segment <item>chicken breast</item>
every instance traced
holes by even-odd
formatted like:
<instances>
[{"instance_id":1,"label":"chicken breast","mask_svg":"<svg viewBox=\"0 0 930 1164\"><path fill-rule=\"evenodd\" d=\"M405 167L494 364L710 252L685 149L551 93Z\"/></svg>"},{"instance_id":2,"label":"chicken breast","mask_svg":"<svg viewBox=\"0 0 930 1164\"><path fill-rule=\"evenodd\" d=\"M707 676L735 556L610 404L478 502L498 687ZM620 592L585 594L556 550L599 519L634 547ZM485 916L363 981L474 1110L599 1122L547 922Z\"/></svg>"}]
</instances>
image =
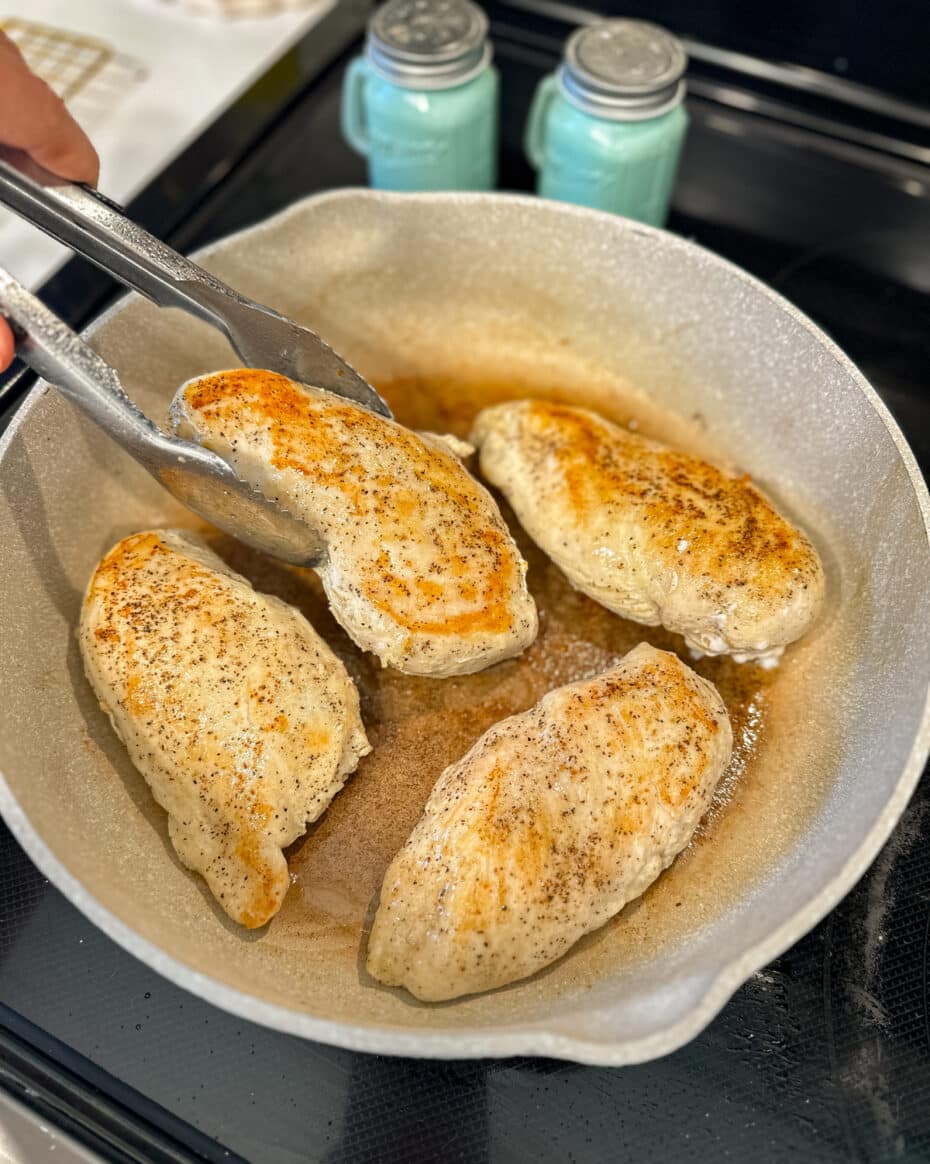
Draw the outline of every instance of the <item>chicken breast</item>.
<instances>
[{"instance_id":1,"label":"chicken breast","mask_svg":"<svg viewBox=\"0 0 930 1164\"><path fill-rule=\"evenodd\" d=\"M660 625L679 633L696 652L775 663L785 646L804 634L815 620L824 599L825 581L821 560L808 538L779 512L748 477L732 475L702 460L634 434L586 410L548 402L523 400L490 407L477 416L471 440L480 448L480 468L486 479L502 490L526 531L563 571L574 586L614 612L645 625Z\"/></svg>"},{"instance_id":2,"label":"chicken breast","mask_svg":"<svg viewBox=\"0 0 930 1164\"><path fill-rule=\"evenodd\" d=\"M688 843L731 756L732 736L727 712L716 690L673 655L641 643L607 674L551 691L530 710L494 725L466 755L442 773L412 834L387 871L368 947L367 970L383 983L404 987L421 1000L440 1001L497 987L524 978L559 958L583 935L601 926L647 887Z\"/></svg>"},{"instance_id":3,"label":"chicken breast","mask_svg":"<svg viewBox=\"0 0 930 1164\"><path fill-rule=\"evenodd\" d=\"M274 597L260 594L194 537L178 531L149 531L123 539L102 559L91 579L83 606L79 636L87 675L121 742L169 817L169 836L182 863L202 875L226 914L249 929L263 925L279 910L290 881L283 850L321 815L369 747L360 717L358 693L341 663L299 612Z\"/></svg>"},{"instance_id":4,"label":"chicken breast","mask_svg":"<svg viewBox=\"0 0 930 1164\"><path fill-rule=\"evenodd\" d=\"M328 550L318 570L334 615L357 644L403 672L420 675L445 676L473 672L520 653L537 635L537 615L525 581L526 566L492 498L438 437L413 432L330 393L301 385L271 372L244 369L213 374L183 385L171 407L175 431L218 452L236 471L319 531Z\"/></svg>"}]
</instances>

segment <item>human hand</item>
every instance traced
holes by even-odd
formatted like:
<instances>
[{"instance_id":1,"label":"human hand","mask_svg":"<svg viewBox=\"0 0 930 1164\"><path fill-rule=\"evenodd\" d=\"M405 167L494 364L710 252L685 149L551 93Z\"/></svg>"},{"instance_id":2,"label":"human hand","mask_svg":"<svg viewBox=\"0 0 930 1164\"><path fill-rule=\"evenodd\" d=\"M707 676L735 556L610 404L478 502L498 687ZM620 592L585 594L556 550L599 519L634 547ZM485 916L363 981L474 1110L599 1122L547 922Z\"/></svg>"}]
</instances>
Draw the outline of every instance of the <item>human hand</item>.
<instances>
[{"instance_id":1,"label":"human hand","mask_svg":"<svg viewBox=\"0 0 930 1164\"><path fill-rule=\"evenodd\" d=\"M99 159L93 146L78 124L70 115L63 102L46 83L32 73L13 41L0 32L0 143L22 150L47 169L70 181L96 183L99 173ZM13 335L4 321L0 318L0 372L12 362L14 351Z\"/></svg>"}]
</instances>

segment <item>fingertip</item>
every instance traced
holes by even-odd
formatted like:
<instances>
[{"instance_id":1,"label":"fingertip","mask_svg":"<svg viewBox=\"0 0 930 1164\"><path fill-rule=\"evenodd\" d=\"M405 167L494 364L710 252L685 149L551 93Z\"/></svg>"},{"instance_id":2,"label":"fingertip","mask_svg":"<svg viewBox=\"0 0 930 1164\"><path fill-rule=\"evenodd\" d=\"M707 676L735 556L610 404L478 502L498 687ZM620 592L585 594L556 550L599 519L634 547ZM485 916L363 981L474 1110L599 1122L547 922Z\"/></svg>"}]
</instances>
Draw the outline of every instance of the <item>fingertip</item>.
<instances>
[{"instance_id":1,"label":"fingertip","mask_svg":"<svg viewBox=\"0 0 930 1164\"><path fill-rule=\"evenodd\" d=\"M13 360L15 353L15 344L13 335L7 323L0 317L0 371L4 371L9 367Z\"/></svg>"},{"instance_id":2,"label":"fingertip","mask_svg":"<svg viewBox=\"0 0 930 1164\"><path fill-rule=\"evenodd\" d=\"M78 129L78 134L74 134L62 139L56 139L31 150L31 155L35 161L48 170L70 182L82 182L96 186L99 178L99 158L94 148Z\"/></svg>"},{"instance_id":3,"label":"fingertip","mask_svg":"<svg viewBox=\"0 0 930 1164\"><path fill-rule=\"evenodd\" d=\"M89 149L89 154L86 164L88 168L88 177L83 180L92 186L96 187L99 183L100 171L100 162L99 155L94 147L88 141Z\"/></svg>"},{"instance_id":4,"label":"fingertip","mask_svg":"<svg viewBox=\"0 0 930 1164\"><path fill-rule=\"evenodd\" d=\"M21 59L18 68L0 69L0 138L5 144L24 150L40 165L71 182L97 183L99 175L99 158L93 145L60 96L44 81L29 71Z\"/></svg>"}]
</instances>

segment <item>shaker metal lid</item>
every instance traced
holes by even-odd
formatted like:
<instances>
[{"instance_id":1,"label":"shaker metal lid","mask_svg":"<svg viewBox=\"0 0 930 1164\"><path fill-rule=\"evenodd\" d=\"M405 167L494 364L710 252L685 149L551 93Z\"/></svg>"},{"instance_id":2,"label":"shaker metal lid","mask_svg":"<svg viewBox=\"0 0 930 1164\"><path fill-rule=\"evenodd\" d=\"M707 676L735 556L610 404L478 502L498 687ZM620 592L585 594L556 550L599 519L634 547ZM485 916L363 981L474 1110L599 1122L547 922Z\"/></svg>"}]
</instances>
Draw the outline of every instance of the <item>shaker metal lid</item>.
<instances>
[{"instance_id":1,"label":"shaker metal lid","mask_svg":"<svg viewBox=\"0 0 930 1164\"><path fill-rule=\"evenodd\" d=\"M369 22L366 55L370 65L377 74L402 87L424 89L440 89L462 84L482 71L491 59L491 47L487 40L488 21L483 11L470 0L390 0L376 10Z\"/></svg>"},{"instance_id":2,"label":"shaker metal lid","mask_svg":"<svg viewBox=\"0 0 930 1164\"><path fill-rule=\"evenodd\" d=\"M565 96L584 111L602 117L618 120L639 120L657 116L675 107L683 99L685 86L682 78L687 66L687 57L680 41L667 31L649 22L628 19L602 21L579 29L568 40L558 78Z\"/></svg>"}]
</instances>

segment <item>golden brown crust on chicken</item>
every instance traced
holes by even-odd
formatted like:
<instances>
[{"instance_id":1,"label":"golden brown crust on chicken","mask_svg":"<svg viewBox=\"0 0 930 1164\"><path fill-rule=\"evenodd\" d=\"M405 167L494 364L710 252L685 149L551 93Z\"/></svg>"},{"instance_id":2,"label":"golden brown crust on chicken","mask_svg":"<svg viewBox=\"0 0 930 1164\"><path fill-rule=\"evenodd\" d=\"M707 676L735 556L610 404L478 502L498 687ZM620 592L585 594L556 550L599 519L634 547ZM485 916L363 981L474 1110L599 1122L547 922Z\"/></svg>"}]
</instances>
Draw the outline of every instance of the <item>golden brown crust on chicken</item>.
<instances>
[{"instance_id":1,"label":"golden brown crust on chicken","mask_svg":"<svg viewBox=\"0 0 930 1164\"><path fill-rule=\"evenodd\" d=\"M600 926L645 889L688 843L731 756L732 736L726 709L714 688L673 655L642 643L608 673L552 691L530 710L493 726L460 761L446 769L433 789L423 815L386 873L368 948L367 970L385 984L403 986L421 1000L436 1001L490 989L525 977L560 957L584 934Z\"/></svg>"},{"instance_id":2,"label":"golden brown crust on chicken","mask_svg":"<svg viewBox=\"0 0 930 1164\"><path fill-rule=\"evenodd\" d=\"M267 370L241 369L208 375L183 386L171 408L177 432L197 439L231 462L239 473L319 530L328 549L319 571L335 616L358 644L404 672L441 676L474 671L521 652L536 637L536 611L525 585L525 564L492 498L439 438L415 433L332 394L296 383Z\"/></svg>"},{"instance_id":3,"label":"golden brown crust on chicken","mask_svg":"<svg viewBox=\"0 0 930 1164\"><path fill-rule=\"evenodd\" d=\"M820 557L806 536L778 512L748 477L731 475L702 460L637 435L586 410L543 401L520 401L487 408L476 419L472 439L480 448L482 474L505 493L525 529L577 587L617 613L647 625L661 625L684 636L691 647L708 654L732 654L740 658L771 657L808 630L822 605L825 583Z\"/></svg>"},{"instance_id":4,"label":"golden brown crust on chicken","mask_svg":"<svg viewBox=\"0 0 930 1164\"><path fill-rule=\"evenodd\" d=\"M278 911L290 881L282 850L322 813L369 748L359 714L359 696L343 666L299 612L275 598L260 594L196 539L180 531L150 531L123 539L101 560L89 584L82 611L80 641L88 678L134 763L169 816L169 834L182 862L202 875L228 915L250 929L264 924Z\"/></svg>"}]
</instances>

